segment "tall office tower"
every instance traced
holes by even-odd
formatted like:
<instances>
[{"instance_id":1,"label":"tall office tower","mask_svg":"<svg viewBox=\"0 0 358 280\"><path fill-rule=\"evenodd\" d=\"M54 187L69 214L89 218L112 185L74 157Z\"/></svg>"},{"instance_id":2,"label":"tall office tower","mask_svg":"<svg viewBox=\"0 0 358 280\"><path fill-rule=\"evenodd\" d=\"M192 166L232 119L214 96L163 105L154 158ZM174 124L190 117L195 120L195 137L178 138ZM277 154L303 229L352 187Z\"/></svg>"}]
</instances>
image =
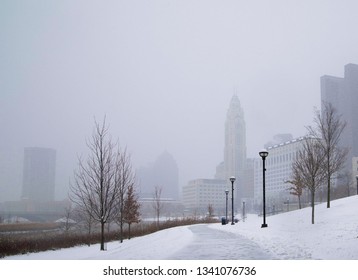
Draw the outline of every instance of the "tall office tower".
<instances>
[{"instance_id":1,"label":"tall office tower","mask_svg":"<svg viewBox=\"0 0 358 280\"><path fill-rule=\"evenodd\" d=\"M56 151L53 149L32 147L30 148L25 148L24 151L23 179L22 199L27 199L33 201L39 201L43 202L54 201L55 189L55 179L56 157Z\"/></svg>"},{"instance_id":2,"label":"tall office tower","mask_svg":"<svg viewBox=\"0 0 358 280\"><path fill-rule=\"evenodd\" d=\"M229 108L227 114L225 125L225 136L224 159L224 164L225 176L227 179L233 176L240 178L241 173L242 173L245 166L246 158L246 127L244 117L244 113L237 95L234 95L231 100Z\"/></svg>"},{"instance_id":3,"label":"tall office tower","mask_svg":"<svg viewBox=\"0 0 358 280\"><path fill-rule=\"evenodd\" d=\"M358 156L358 112L357 108L358 104L358 65L352 64L346 64L345 69L344 78L330 76L326 75L321 77L321 103L331 103L337 110L339 115L342 115L343 120L347 121L347 125L341 137L340 145L349 148L346 165L346 170L352 172L352 158Z\"/></svg>"},{"instance_id":4,"label":"tall office tower","mask_svg":"<svg viewBox=\"0 0 358 280\"><path fill-rule=\"evenodd\" d=\"M237 196L236 203L237 206L240 202L242 197L245 179L244 180L246 165L246 127L244 117L244 113L237 95L234 95L231 100L229 108L227 112L226 120L225 125L225 136L224 159L224 177L223 179L228 181L231 176L236 176L235 187Z\"/></svg>"},{"instance_id":5,"label":"tall office tower","mask_svg":"<svg viewBox=\"0 0 358 280\"><path fill-rule=\"evenodd\" d=\"M136 173L139 182L140 194L140 198L144 199L153 198L153 194L156 186L162 187L161 197L166 199L177 200L179 199L179 173L177 164L173 156L169 152L165 151L157 158L155 162L146 167L142 167L137 170Z\"/></svg>"}]
</instances>

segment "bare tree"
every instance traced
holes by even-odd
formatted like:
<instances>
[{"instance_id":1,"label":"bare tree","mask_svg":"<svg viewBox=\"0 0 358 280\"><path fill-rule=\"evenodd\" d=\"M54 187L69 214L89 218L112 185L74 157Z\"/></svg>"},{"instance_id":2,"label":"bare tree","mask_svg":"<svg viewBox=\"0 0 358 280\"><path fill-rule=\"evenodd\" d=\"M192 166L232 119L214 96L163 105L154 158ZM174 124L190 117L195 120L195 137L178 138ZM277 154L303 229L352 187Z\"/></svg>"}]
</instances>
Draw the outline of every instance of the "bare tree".
<instances>
[{"instance_id":1,"label":"bare tree","mask_svg":"<svg viewBox=\"0 0 358 280\"><path fill-rule=\"evenodd\" d=\"M90 246L90 242L93 229L96 224L95 220L93 219L93 215L89 214L86 209L77 205L77 206L75 209L75 214L76 218L79 222L78 225L79 225L81 230L84 229L87 234L88 240L88 246Z\"/></svg>"},{"instance_id":2,"label":"bare tree","mask_svg":"<svg viewBox=\"0 0 358 280\"><path fill-rule=\"evenodd\" d=\"M100 223L101 227L100 250L104 250L104 228L114 209L117 196L117 185L115 181L116 168L114 152L116 145L113 144L109 136L107 127L104 119L103 124L98 124L95 120L95 127L90 141L87 141L87 146L89 149L89 154L86 161L79 157L79 166L74 175L74 183L70 185L71 192L70 197L71 201L83 209L90 216L96 221Z\"/></svg>"},{"instance_id":3,"label":"bare tree","mask_svg":"<svg viewBox=\"0 0 358 280\"><path fill-rule=\"evenodd\" d=\"M160 186L155 186L153 197L153 208L154 208L157 220L157 227L159 227L159 224L160 214L164 206L163 202L161 200L162 187Z\"/></svg>"},{"instance_id":4,"label":"bare tree","mask_svg":"<svg viewBox=\"0 0 358 280\"><path fill-rule=\"evenodd\" d=\"M288 190L289 190L291 195L297 196L299 205L299 209L303 208L302 207L301 202L301 198L303 191L304 186L302 180L302 176L300 172L293 166L292 167L292 179L285 182L291 184L291 185Z\"/></svg>"},{"instance_id":5,"label":"bare tree","mask_svg":"<svg viewBox=\"0 0 358 280\"><path fill-rule=\"evenodd\" d=\"M341 135L346 126L346 122L343 121L341 115L338 115L337 111L331 103L324 103L321 114L317 109L315 113L314 121L316 128L308 127L309 133L315 137L321 139L319 143L324 151L325 157L325 168L327 184L327 208L330 208L331 194L331 181L333 174L337 173L343 168L346 158L348 151L346 148L339 147L339 143Z\"/></svg>"},{"instance_id":6,"label":"bare tree","mask_svg":"<svg viewBox=\"0 0 358 280\"><path fill-rule=\"evenodd\" d=\"M297 157L293 164L293 173L297 173L300 174L301 181L303 186L307 187L310 193L311 197L311 206L312 210L311 221L313 225L314 223L315 195L316 191L324 181L326 179L324 167L323 163L325 159L325 154L321 144L319 143L320 139L309 137L307 137L303 143L303 147L298 153Z\"/></svg>"},{"instance_id":7,"label":"bare tree","mask_svg":"<svg viewBox=\"0 0 358 280\"><path fill-rule=\"evenodd\" d=\"M212 204L210 203L209 202L208 209L208 217L210 218L214 216L214 208Z\"/></svg>"},{"instance_id":8,"label":"bare tree","mask_svg":"<svg viewBox=\"0 0 358 280\"><path fill-rule=\"evenodd\" d=\"M127 195L124 204L124 222L128 224L128 239L130 239L130 234L131 224L134 223L138 223L140 220L140 215L139 208L140 210L140 205L138 201L138 198L133 185L130 185L128 189Z\"/></svg>"},{"instance_id":9,"label":"bare tree","mask_svg":"<svg viewBox=\"0 0 358 280\"><path fill-rule=\"evenodd\" d=\"M64 230L67 234L71 228L72 227L74 223L73 224L73 219L71 218L73 215L72 203L71 205L70 203L65 207L64 211L65 211L64 215L65 213L63 224L64 222Z\"/></svg>"},{"instance_id":10,"label":"bare tree","mask_svg":"<svg viewBox=\"0 0 358 280\"><path fill-rule=\"evenodd\" d=\"M135 175L131 164L130 155L128 154L126 149L117 153L115 183L117 187L116 211L115 216L116 216L116 220L120 228L120 242L123 243L123 229L125 221L125 200L129 189L134 187L135 183Z\"/></svg>"},{"instance_id":11,"label":"bare tree","mask_svg":"<svg viewBox=\"0 0 358 280\"><path fill-rule=\"evenodd\" d=\"M351 194L350 190L353 185L352 177L352 173L348 171L346 171L338 175L338 177L341 181L342 187L345 187L347 191L346 197L347 196L349 197Z\"/></svg>"}]
</instances>

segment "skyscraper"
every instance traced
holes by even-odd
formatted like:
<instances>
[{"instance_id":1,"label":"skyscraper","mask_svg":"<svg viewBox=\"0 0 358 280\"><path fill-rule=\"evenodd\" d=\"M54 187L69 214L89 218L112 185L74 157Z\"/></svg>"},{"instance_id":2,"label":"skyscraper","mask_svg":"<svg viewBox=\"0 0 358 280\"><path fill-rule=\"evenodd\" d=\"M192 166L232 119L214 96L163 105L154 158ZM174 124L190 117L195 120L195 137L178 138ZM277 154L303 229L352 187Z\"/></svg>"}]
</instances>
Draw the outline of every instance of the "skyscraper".
<instances>
[{"instance_id":1,"label":"skyscraper","mask_svg":"<svg viewBox=\"0 0 358 280\"><path fill-rule=\"evenodd\" d=\"M225 136L224 159L224 166L226 180L232 176L234 176L238 179L242 178L245 166L246 158L246 128L243 109L241 107L239 99L235 94L231 100L229 108L227 112L226 120L225 125Z\"/></svg>"},{"instance_id":2,"label":"skyscraper","mask_svg":"<svg viewBox=\"0 0 358 280\"><path fill-rule=\"evenodd\" d=\"M179 177L178 173L179 173L177 164L173 156L169 152L165 151L157 158L155 162L146 167L142 167L137 170L136 173L139 180L140 194L140 198L153 198L155 186L159 186L162 187L162 192L161 194L162 198L177 200L179 199Z\"/></svg>"},{"instance_id":3,"label":"skyscraper","mask_svg":"<svg viewBox=\"0 0 358 280\"><path fill-rule=\"evenodd\" d=\"M55 179L56 157L56 151L53 149L32 147L30 148L25 148L24 151L23 179L22 195L22 199L25 199L33 201L39 201L43 202L54 201L55 191Z\"/></svg>"},{"instance_id":4,"label":"skyscraper","mask_svg":"<svg viewBox=\"0 0 358 280\"><path fill-rule=\"evenodd\" d=\"M358 65L354 64L347 64L344 69L345 69L343 78L330 76L326 75L321 77L321 103L331 103L337 110L338 114L342 116L342 119L346 121L347 125L341 136L341 140L340 145L349 148L349 152L347 158L346 167L347 171L352 171L352 158L358 156L358 112L357 108L358 102Z\"/></svg>"},{"instance_id":5,"label":"skyscraper","mask_svg":"<svg viewBox=\"0 0 358 280\"><path fill-rule=\"evenodd\" d=\"M237 213L243 200L252 200L254 194L253 187L253 178L251 183L247 176L248 170L253 172L253 162L247 169L246 146L246 127L244 117L244 113L237 95L233 95L227 112L225 124L225 132L224 161L219 164L216 169L215 179L198 179L190 181L187 185L183 187L183 202L187 210L202 213L206 213L209 205L213 206L216 214L225 215L225 190L230 190L230 198L231 196L231 183L229 179L231 176L235 176L234 189L234 212Z\"/></svg>"},{"instance_id":6,"label":"skyscraper","mask_svg":"<svg viewBox=\"0 0 358 280\"><path fill-rule=\"evenodd\" d=\"M227 112L225 124L225 137L224 158L224 162L217 167L217 173L215 178L225 180L230 183L229 179L232 175L236 177L235 185L236 203L237 206L239 204L243 193L245 193L245 187L244 185L246 172L246 163L247 159L246 154L246 126L244 117L244 113L237 95L235 94L232 98Z\"/></svg>"}]
</instances>

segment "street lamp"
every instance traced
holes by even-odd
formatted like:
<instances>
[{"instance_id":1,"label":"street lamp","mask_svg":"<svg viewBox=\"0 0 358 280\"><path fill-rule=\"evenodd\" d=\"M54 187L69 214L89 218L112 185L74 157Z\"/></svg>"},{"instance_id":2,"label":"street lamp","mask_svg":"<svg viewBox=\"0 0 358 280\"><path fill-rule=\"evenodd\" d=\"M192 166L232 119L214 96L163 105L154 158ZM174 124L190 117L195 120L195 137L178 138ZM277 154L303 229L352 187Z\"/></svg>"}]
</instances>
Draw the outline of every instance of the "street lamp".
<instances>
[{"instance_id":1,"label":"street lamp","mask_svg":"<svg viewBox=\"0 0 358 280\"><path fill-rule=\"evenodd\" d=\"M260 157L262 158L263 164L263 223L261 227L262 228L268 227L268 225L266 223L266 215L265 198L265 170L266 172L265 164L265 160L268 155L268 152L265 150L263 150L259 152Z\"/></svg>"},{"instance_id":2,"label":"street lamp","mask_svg":"<svg viewBox=\"0 0 358 280\"><path fill-rule=\"evenodd\" d=\"M358 194L358 175L356 175L357 185L357 196Z\"/></svg>"},{"instance_id":3,"label":"street lamp","mask_svg":"<svg viewBox=\"0 0 358 280\"><path fill-rule=\"evenodd\" d=\"M247 202L243 201L243 206L242 213L243 211L242 216L243 222L245 222L245 214L246 216L245 207L246 203Z\"/></svg>"},{"instance_id":4,"label":"street lamp","mask_svg":"<svg viewBox=\"0 0 358 280\"><path fill-rule=\"evenodd\" d=\"M288 197L287 199L287 210L289 213L289 205L290 201Z\"/></svg>"},{"instance_id":5,"label":"street lamp","mask_svg":"<svg viewBox=\"0 0 358 280\"><path fill-rule=\"evenodd\" d=\"M225 190L226 198L226 215L225 224L227 224L228 218L228 196L229 190Z\"/></svg>"},{"instance_id":6,"label":"street lamp","mask_svg":"<svg viewBox=\"0 0 358 280\"><path fill-rule=\"evenodd\" d=\"M229 178L231 179L230 180L232 184L232 220L231 225L232 225L236 224L234 222L234 182L236 178L233 176Z\"/></svg>"}]
</instances>

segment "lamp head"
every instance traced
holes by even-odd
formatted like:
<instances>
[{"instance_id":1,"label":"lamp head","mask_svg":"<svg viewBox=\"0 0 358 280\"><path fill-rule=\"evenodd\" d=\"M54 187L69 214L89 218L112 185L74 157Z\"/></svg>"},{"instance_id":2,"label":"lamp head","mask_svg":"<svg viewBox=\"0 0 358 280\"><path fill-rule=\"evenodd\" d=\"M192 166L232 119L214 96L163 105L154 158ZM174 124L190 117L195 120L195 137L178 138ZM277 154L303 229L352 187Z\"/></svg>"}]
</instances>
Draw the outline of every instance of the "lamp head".
<instances>
[{"instance_id":1,"label":"lamp head","mask_svg":"<svg viewBox=\"0 0 358 280\"><path fill-rule=\"evenodd\" d=\"M231 176L230 179L231 182L233 182L237 179L233 176Z\"/></svg>"},{"instance_id":2,"label":"lamp head","mask_svg":"<svg viewBox=\"0 0 358 280\"><path fill-rule=\"evenodd\" d=\"M259 152L260 157L264 160L265 160L265 159L268 155L268 154L267 150L263 150Z\"/></svg>"}]
</instances>

